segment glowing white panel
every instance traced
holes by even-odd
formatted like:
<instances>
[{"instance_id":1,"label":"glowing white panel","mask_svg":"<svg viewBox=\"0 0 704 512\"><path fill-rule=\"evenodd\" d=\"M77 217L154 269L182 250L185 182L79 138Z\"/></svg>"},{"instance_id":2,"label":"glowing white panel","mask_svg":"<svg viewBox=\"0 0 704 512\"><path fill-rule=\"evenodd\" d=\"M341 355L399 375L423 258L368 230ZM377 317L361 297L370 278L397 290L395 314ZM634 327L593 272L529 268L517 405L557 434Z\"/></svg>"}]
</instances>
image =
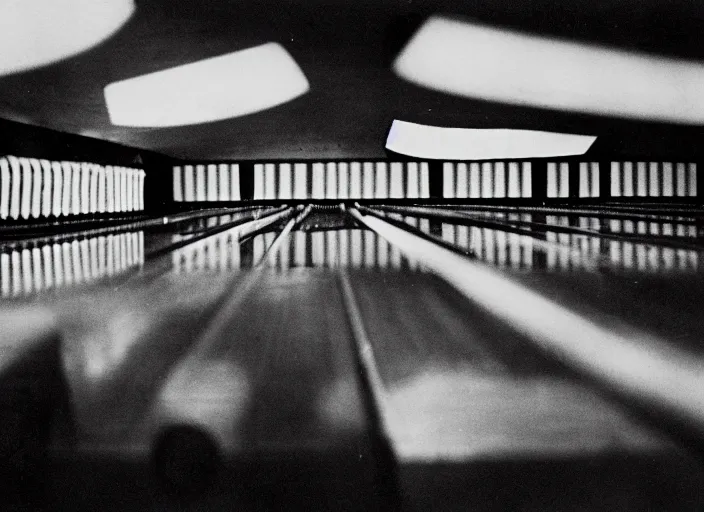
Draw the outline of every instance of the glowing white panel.
<instances>
[{"instance_id":1,"label":"glowing white panel","mask_svg":"<svg viewBox=\"0 0 704 512\"><path fill-rule=\"evenodd\" d=\"M264 199L265 188L264 181L264 164L254 164L254 183L253 200L259 200Z\"/></svg>"},{"instance_id":2,"label":"glowing white panel","mask_svg":"<svg viewBox=\"0 0 704 512\"><path fill-rule=\"evenodd\" d=\"M230 184L231 188L230 193L230 200L236 201L241 199L240 183L239 168L239 164L231 164L230 169Z\"/></svg>"},{"instance_id":3,"label":"glowing white panel","mask_svg":"<svg viewBox=\"0 0 704 512\"><path fill-rule=\"evenodd\" d=\"M686 167L684 163L676 163L676 196L686 196L687 183L686 176Z\"/></svg>"},{"instance_id":4,"label":"glowing white panel","mask_svg":"<svg viewBox=\"0 0 704 512\"><path fill-rule=\"evenodd\" d=\"M268 43L256 47L109 84L103 91L111 121L114 125L152 127L181 126L231 118L265 110L289 101L307 92L309 88L308 81L295 62L282 46L276 43Z\"/></svg>"},{"instance_id":5,"label":"glowing white panel","mask_svg":"<svg viewBox=\"0 0 704 512\"><path fill-rule=\"evenodd\" d=\"M272 200L277 199L276 195L277 191L276 184L276 165L271 163L264 164L264 199Z\"/></svg>"},{"instance_id":6,"label":"glowing white panel","mask_svg":"<svg viewBox=\"0 0 704 512\"><path fill-rule=\"evenodd\" d=\"M456 189L455 182L455 168L454 164L446 161L443 165L443 198L454 198Z\"/></svg>"},{"instance_id":7,"label":"glowing white panel","mask_svg":"<svg viewBox=\"0 0 704 512\"><path fill-rule=\"evenodd\" d=\"M218 186L218 200L222 201L226 201L230 200L230 179L229 166L226 164L219 164L217 168Z\"/></svg>"},{"instance_id":8,"label":"glowing white panel","mask_svg":"<svg viewBox=\"0 0 704 512\"><path fill-rule=\"evenodd\" d=\"M611 182L611 196L616 197L620 197L622 192L621 189L622 176L621 171L621 166L619 162L611 162L611 170L610 174Z\"/></svg>"},{"instance_id":9,"label":"glowing white panel","mask_svg":"<svg viewBox=\"0 0 704 512\"><path fill-rule=\"evenodd\" d=\"M411 198L416 198L420 197L419 171L419 167L417 162L409 162L406 167L407 175L407 179L406 196L404 197Z\"/></svg>"},{"instance_id":10,"label":"glowing white panel","mask_svg":"<svg viewBox=\"0 0 704 512\"><path fill-rule=\"evenodd\" d=\"M626 196L631 197L635 195L634 192L633 180L634 176L633 167L633 162L625 162L623 165L623 195Z\"/></svg>"},{"instance_id":11,"label":"glowing white panel","mask_svg":"<svg viewBox=\"0 0 704 512\"><path fill-rule=\"evenodd\" d=\"M337 169L335 163L326 163L326 188L325 195L326 199L337 199Z\"/></svg>"},{"instance_id":12,"label":"glowing white panel","mask_svg":"<svg viewBox=\"0 0 704 512\"><path fill-rule=\"evenodd\" d=\"M649 196L660 196L660 173L658 163L654 162L649 162Z\"/></svg>"},{"instance_id":13,"label":"glowing white panel","mask_svg":"<svg viewBox=\"0 0 704 512\"><path fill-rule=\"evenodd\" d=\"M552 198L558 197L558 192L559 188L558 183L557 164L553 162L549 162L547 165L547 197Z\"/></svg>"},{"instance_id":14,"label":"glowing white panel","mask_svg":"<svg viewBox=\"0 0 704 512\"><path fill-rule=\"evenodd\" d=\"M195 171L193 165L185 165L184 168L184 201L190 202L195 200Z\"/></svg>"},{"instance_id":15,"label":"glowing white panel","mask_svg":"<svg viewBox=\"0 0 704 512\"><path fill-rule=\"evenodd\" d=\"M143 170L139 170L139 180L138 203L138 210L144 210L145 205L144 204L144 189L146 176L146 172Z\"/></svg>"},{"instance_id":16,"label":"glowing white panel","mask_svg":"<svg viewBox=\"0 0 704 512\"><path fill-rule=\"evenodd\" d=\"M696 172L697 170L697 165L694 163L690 163L688 166L689 175L689 179L688 196L697 196L697 176Z\"/></svg>"},{"instance_id":17,"label":"glowing white panel","mask_svg":"<svg viewBox=\"0 0 704 512\"><path fill-rule=\"evenodd\" d=\"M704 119L704 104L701 100L701 91L704 87L704 66L700 63L542 37L436 16L429 19L405 48L394 64L395 73L414 83L451 94L514 104L641 119L700 124Z\"/></svg>"},{"instance_id":18,"label":"glowing white panel","mask_svg":"<svg viewBox=\"0 0 704 512\"><path fill-rule=\"evenodd\" d=\"M522 197L532 197L532 166L531 162L522 162L522 175L521 179L522 183L522 189L521 193Z\"/></svg>"},{"instance_id":19,"label":"glowing white panel","mask_svg":"<svg viewBox=\"0 0 704 512\"><path fill-rule=\"evenodd\" d=\"M374 197L374 186L375 182L374 177L374 164L370 162L363 163L362 183L363 189L363 193L362 197L366 199L370 199Z\"/></svg>"},{"instance_id":20,"label":"glowing white panel","mask_svg":"<svg viewBox=\"0 0 704 512\"><path fill-rule=\"evenodd\" d=\"M637 195L642 197L647 195L648 180L647 171L647 167L645 162L636 162L636 173Z\"/></svg>"},{"instance_id":21,"label":"glowing white panel","mask_svg":"<svg viewBox=\"0 0 704 512\"><path fill-rule=\"evenodd\" d=\"M308 198L308 193L307 164L303 163L295 163L294 166L294 199L304 199Z\"/></svg>"},{"instance_id":22,"label":"glowing white panel","mask_svg":"<svg viewBox=\"0 0 704 512\"><path fill-rule=\"evenodd\" d=\"M172 182L173 186L173 198L175 202L181 202L184 200L183 195L183 191L182 168L179 166L173 166L173 178Z\"/></svg>"},{"instance_id":23,"label":"glowing white panel","mask_svg":"<svg viewBox=\"0 0 704 512\"><path fill-rule=\"evenodd\" d=\"M569 164L565 162L561 162L559 165L559 181L558 179L559 187L559 197L564 198L569 197Z\"/></svg>"},{"instance_id":24,"label":"glowing white panel","mask_svg":"<svg viewBox=\"0 0 704 512\"><path fill-rule=\"evenodd\" d=\"M278 197L280 199L292 199L293 171L291 164L287 163L279 164Z\"/></svg>"},{"instance_id":25,"label":"glowing white panel","mask_svg":"<svg viewBox=\"0 0 704 512\"><path fill-rule=\"evenodd\" d=\"M121 170L120 183L122 199L122 211L128 211L128 202L130 193L128 186L128 176L130 172L130 169L122 167Z\"/></svg>"},{"instance_id":26,"label":"glowing white panel","mask_svg":"<svg viewBox=\"0 0 704 512\"><path fill-rule=\"evenodd\" d=\"M117 168L113 166L106 166L106 188L107 208L108 212L114 212L118 211L118 188L119 183L118 178Z\"/></svg>"},{"instance_id":27,"label":"glowing white panel","mask_svg":"<svg viewBox=\"0 0 704 512\"><path fill-rule=\"evenodd\" d=\"M131 173L133 177L133 183L131 192L132 194L132 211L140 210L140 177L141 171L137 169L131 169Z\"/></svg>"},{"instance_id":28,"label":"glowing white panel","mask_svg":"<svg viewBox=\"0 0 704 512\"><path fill-rule=\"evenodd\" d=\"M0 56L0 74L14 73L60 61L94 47L114 34L131 16L135 8L133 0L25 0L21 1L5 1L0 9L0 47L4 48Z\"/></svg>"},{"instance_id":29,"label":"glowing white panel","mask_svg":"<svg viewBox=\"0 0 704 512\"><path fill-rule=\"evenodd\" d=\"M77 168L72 162L61 162L64 170L64 194L62 202L63 215L71 215L78 206L78 200L77 196L80 196L80 168Z\"/></svg>"},{"instance_id":30,"label":"glowing white panel","mask_svg":"<svg viewBox=\"0 0 704 512\"><path fill-rule=\"evenodd\" d=\"M518 162L508 162L508 197L512 198L516 198L521 196L521 187L519 166Z\"/></svg>"},{"instance_id":31,"label":"glowing white panel","mask_svg":"<svg viewBox=\"0 0 704 512\"><path fill-rule=\"evenodd\" d=\"M338 199L348 199L350 196L350 175L349 164L345 162L341 162L337 164L338 170Z\"/></svg>"},{"instance_id":32,"label":"glowing white panel","mask_svg":"<svg viewBox=\"0 0 704 512\"><path fill-rule=\"evenodd\" d=\"M357 199L362 198L362 181L361 162L352 162L350 165L350 199Z\"/></svg>"},{"instance_id":33,"label":"glowing white panel","mask_svg":"<svg viewBox=\"0 0 704 512\"><path fill-rule=\"evenodd\" d=\"M666 162L662 164L663 186L663 196L671 197L674 193L674 181L673 164L670 162Z\"/></svg>"},{"instance_id":34,"label":"glowing white panel","mask_svg":"<svg viewBox=\"0 0 704 512\"><path fill-rule=\"evenodd\" d=\"M207 201L218 201L218 185L217 166L214 164L207 164Z\"/></svg>"},{"instance_id":35,"label":"glowing white panel","mask_svg":"<svg viewBox=\"0 0 704 512\"><path fill-rule=\"evenodd\" d=\"M206 201L207 194L206 181L206 170L204 165L195 165L196 173L196 201Z\"/></svg>"},{"instance_id":36,"label":"glowing white panel","mask_svg":"<svg viewBox=\"0 0 704 512\"><path fill-rule=\"evenodd\" d=\"M589 168L588 163L584 162L579 162L579 197L590 197L590 183Z\"/></svg>"},{"instance_id":37,"label":"glowing white panel","mask_svg":"<svg viewBox=\"0 0 704 512\"><path fill-rule=\"evenodd\" d=\"M422 162L420 165L420 198L430 198L429 185L429 167L427 162Z\"/></svg>"},{"instance_id":38,"label":"glowing white panel","mask_svg":"<svg viewBox=\"0 0 704 512\"><path fill-rule=\"evenodd\" d=\"M314 163L312 166L312 199L323 199L325 191L325 174L324 165L321 163Z\"/></svg>"},{"instance_id":39,"label":"glowing white panel","mask_svg":"<svg viewBox=\"0 0 704 512\"><path fill-rule=\"evenodd\" d=\"M389 174L387 164L384 162L377 162L375 168L375 186L374 197L377 199L382 199L390 197L394 197L389 195ZM396 163L391 163L392 170L395 165L401 165Z\"/></svg>"},{"instance_id":40,"label":"glowing white panel","mask_svg":"<svg viewBox=\"0 0 704 512\"><path fill-rule=\"evenodd\" d=\"M80 170L81 177L80 188L80 213L86 214L89 212L90 204L90 165L87 163L80 163L81 172Z\"/></svg>"},{"instance_id":41,"label":"glowing white panel","mask_svg":"<svg viewBox=\"0 0 704 512\"><path fill-rule=\"evenodd\" d=\"M505 163L503 162L496 162L494 165L494 197L501 198L506 197L506 189L505 182L506 184Z\"/></svg>"},{"instance_id":42,"label":"glowing white panel","mask_svg":"<svg viewBox=\"0 0 704 512\"><path fill-rule=\"evenodd\" d=\"M33 185L32 187L31 206L30 213L33 218L38 218L41 214L41 205L43 182L41 165L37 159L30 159L30 163L33 173L32 181Z\"/></svg>"},{"instance_id":43,"label":"glowing white panel","mask_svg":"<svg viewBox=\"0 0 704 512\"><path fill-rule=\"evenodd\" d=\"M469 170L469 198L477 198L481 197L481 168L479 163L471 163Z\"/></svg>"},{"instance_id":44,"label":"glowing white panel","mask_svg":"<svg viewBox=\"0 0 704 512\"><path fill-rule=\"evenodd\" d=\"M394 120L386 141L386 148L395 152L420 158L428 158L454 160L476 160L505 159L580 155L586 152L597 137L528 130L452 128L422 125L398 120Z\"/></svg>"},{"instance_id":45,"label":"glowing white panel","mask_svg":"<svg viewBox=\"0 0 704 512\"><path fill-rule=\"evenodd\" d=\"M2 157L0 160L0 218L5 219L10 215L10 210L11 178L9 162L6 158Z\"/></svg>"},{"instance_id":46,"label":"glowing white panel","mask_svg":"<svg viewBox=\"0 0 704 512\"><path fill-rule=\"evenodd\" d=\"M467 198L468 196L469 189L467 164L463 163L458 163L456 166L456 182L455 197L460 198Z\"/></svg>"},{"instance_id":47,"label":"glowing white panel","mask_svg":"<svg viewBox=\"0 0 704 512\"><path fill-rule=\"evenodd\" d=\"M591 197L600 197L600 177L599 162L590 162L590 173L591 193Z\"/></svg>"},{"instance_id":48,"label":"glowing white panel","mask_svg":"<svg viewBox=\"0 0 704 512\"><path fill-rule=\"evenodd\" d=\"M90 199L89 204L89 212L94 213L98 211L98 170L96 165L90 165L90 169L89 196Z\"/></svg>"},{"instance_id":49,"label":"glowing white panel","mask_svg":"<svg viewBox=\"0 0 704 512\"><path fill-rule=\"evenodd\" d=\"M492 163L488 162L481 163L481 198L489 198L493 197L493 180L494 176Z\"/></svg>"},{"instance_id":50,"label":"glowing white panel","mask_svg":"<svg viewBox=\"0 0 704 512\"><path fill-rule=\"evenodd\" d=\"M53 187L52 208L51 214L57 217L62 214L62 195L64 183L63 174L63 170L60 162L51 162L52 174Z\"/></svg>"},{"instance_id":51,"label":"glowing white panel","mask_svg":"<svg viewBox=\"0 0 704 512\"><path fill-rule=\"evenodd\" d=\"M114 195L114 212L122 212L122 203L123 199L122 194L122 178L123 174L122 167L114 166L113 169Z\"/></svg>"},{"instance_id":52,"label":"glowing white panel","mask_svg":"<svg viewBox=\"0 0 704 512\"><path fill-rule=\"evenodd\" d=\"M43 177L43 181L40 200L39 198L39 214L45 217L51 216L53 189L53 176L50 162L46 160L40 160L39 162L40 172Z\"/></svg>"},{"instance_id":53,"label":"glowing white panel","mask_svg":"<svg viewBox=\"0 0 704 512\"><path fill-rule=\"evenodd\" d=\"M30 217L31 209L32 173L31 166L29 160L25 158L20 158L19 160L22 171L22 178L21 199L20 214L22 218L27 219Z\"/></svg>"},{"instance_id":54,"label":"glowing white panel","mask_svg":"<svg viewBox=\"0 0 704 512\"><path fill-rule=\"evenodd\" d=\"M390 182L390 198L404 198L404 178L403 167L404 167L402 163L395 162L391 163Z\"/></svg>"}]
</instances>

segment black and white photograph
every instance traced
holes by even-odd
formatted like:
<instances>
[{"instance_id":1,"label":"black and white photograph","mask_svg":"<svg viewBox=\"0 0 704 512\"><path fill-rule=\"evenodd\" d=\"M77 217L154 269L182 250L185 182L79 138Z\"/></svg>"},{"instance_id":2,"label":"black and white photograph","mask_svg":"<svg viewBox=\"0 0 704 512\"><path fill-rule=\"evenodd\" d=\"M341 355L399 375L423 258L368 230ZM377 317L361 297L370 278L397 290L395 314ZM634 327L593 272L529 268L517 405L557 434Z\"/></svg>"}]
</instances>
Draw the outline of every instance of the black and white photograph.
<instances>
[{"instance_id":1,"label":"black and white photograph","mask_svg":"<svg viewBox=\"0 0 704 512\"><path fill-rule=\"evenodd\" d=\"M0 510L52 512L367 511L378 512L618 512L704 511L704 259L704 75L704 2L682 0L0 0Z\"/></svg>"}]
</instances>

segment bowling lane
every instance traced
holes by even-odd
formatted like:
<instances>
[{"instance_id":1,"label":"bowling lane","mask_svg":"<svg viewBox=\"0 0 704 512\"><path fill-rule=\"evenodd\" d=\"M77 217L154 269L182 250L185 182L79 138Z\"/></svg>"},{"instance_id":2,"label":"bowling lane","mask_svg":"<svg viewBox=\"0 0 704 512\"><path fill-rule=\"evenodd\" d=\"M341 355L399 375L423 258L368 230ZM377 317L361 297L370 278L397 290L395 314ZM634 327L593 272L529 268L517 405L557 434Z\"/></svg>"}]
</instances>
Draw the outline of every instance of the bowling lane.
<instances>
[{"instance_id":1,"label":"bowling lane","mask_svg":"<svg viewBox=\"0 0 704 512\"><path fill-rule=\"evenodd\" d=\"M547 510L604 509L638 510L668 508L696 509L691 499L702 499L696 488L703 482L700 467L659 434L641 424L535 349L530 341L469 302L432 274L350 271L349 278L375 358L382 386L382 414L393 446L399 459L401 486L409 509Z\"/></svg>"},{"instance_id":2,"label":"bowling lane","mask_svg":"<svg viewBox=\"0 0 704 512\"><path fill-rule=\"evenodd\" d=\"M88 232L5 242L0 245L0 295L2 299L33 300L61 289L95 283L103 279L109 279L130 271L138 270L149 260L169 251L175 244L186 245L191 238L196 239L214 231L254 219L272 210L268 209L243 209L236 212L206 217L196 213L195 218L180 215L173 218L165 217L162 223L132 230L116 229L96 230Z\"/></svg>"},{"instance_id":3,"label":"bowling lane","mask_svg":"<svg viewBox=\"0 0 704 512\"><path fill-rule=\"evenodd\" d=\"M547 228L543 236L531 237L505 231L407 216L397 217L408 224L455 246L476 260L503 271L517 281L616 332L641 332L644 338L659 337L674 346L700 356L704 353L704 326L701 321L701 311L704 306L704 275L700 272L700 251L591 236L550 232Z\"/></svg>"}]
</instances>

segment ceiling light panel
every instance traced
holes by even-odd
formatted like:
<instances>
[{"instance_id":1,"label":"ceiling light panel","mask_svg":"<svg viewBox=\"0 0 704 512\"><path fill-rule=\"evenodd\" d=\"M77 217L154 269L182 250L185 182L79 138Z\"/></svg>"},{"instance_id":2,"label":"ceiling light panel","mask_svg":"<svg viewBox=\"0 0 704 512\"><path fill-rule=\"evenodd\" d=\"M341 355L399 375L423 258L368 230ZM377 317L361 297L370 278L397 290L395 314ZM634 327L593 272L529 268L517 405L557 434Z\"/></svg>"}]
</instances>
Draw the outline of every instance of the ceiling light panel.
<instances>
[{"instance_id":1,"label":"ceiling light panel","mask_svg":"<svg viewBox=\"0 0 704 512\"><path fill-rule=\"evenodd\" d=\"M197 124L242 116L271 108L289 101L309 91L309 83L300 68L287 51L278 43L268 43L263 45L109 84L104 91L107 108L113 125L139 127L167 127Z\"/></svg>"},{"instance_id":2,"label":"ceiling light panel","mask_svg":"<svg viewBox=\"0 0 704 512\"><path fill-rule=\"evenodd\" d=\"M397 153L420 158L455 160L474 160L534 158L576 155L584 154L597 138L593 136L566 134L540 131L505 129L476 129L439 127L394 120L386 142L386 148Z\"/></svg>"},{"instance_id":3,"label":"ceiling light panel","mask_svg":"<svg viewBox=\"0 0 704 512\"><path fill-rule=\"evenodd\" d=\"M4 0L0 6L0 74L9 74L43 66L68 58L91 48L112 36L132 15L135 8L133 0Z\"/></svg>"},{"instance_id":4,"label":"ceiling light panel","mask_svg":"<svg viewBox=\"0 0 704 512\"><path fill-rule=\"evenodd\" d=\"M701 124L704 120L704 64L530 35L442 17L433 17L420 29L399 56L394 65L395 72L402 77L419 85L451 94L472 98L576 112L666 122Z\"/></svg>"}]
</instances>

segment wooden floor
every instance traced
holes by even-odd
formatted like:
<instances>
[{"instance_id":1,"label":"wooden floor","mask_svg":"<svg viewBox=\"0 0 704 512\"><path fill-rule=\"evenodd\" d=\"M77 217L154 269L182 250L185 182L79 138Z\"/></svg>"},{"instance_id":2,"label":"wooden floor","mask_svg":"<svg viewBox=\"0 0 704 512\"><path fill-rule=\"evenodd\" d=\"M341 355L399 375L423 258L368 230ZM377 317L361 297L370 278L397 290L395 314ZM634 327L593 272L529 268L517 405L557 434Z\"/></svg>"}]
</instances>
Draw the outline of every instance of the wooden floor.
<instances>
[{"instance_id":1,"label":"wooden floor","mask_svg":"<svg viewBox=\"0 0 704 512\"><path fill-rule=\"evenodd\" d=\"M701 510L704 506L704 470L696 439L679 430L677 421L658 423L625 397L534 342L526 333L465 296L422 261L404 254L386 240L338 211L315 211L292 231L277 238L287 219L243 236L242 223L252 220L244 214L143 229L144 258L122 274L88 279L61 289L32 286L2 300L1 366L2 491L14 509L80 510L518 510ZM494 259L455 237L466 223L408 215L397 219L431 240L444 241L514 283L523 285L616 332L632 329L669 341L674 350L700 362L703 298L697 250L669 266L666 252L659 255L661 266L581 265L595 256L572 239L564 244L583 255L562 267L549 226L537 231L527 265L526 238L503 236L493 239ZM599 241L598 257L610 259L609 244L596 233L575 235ZM700 243L695 232L685 243ZM16 243L3 251L23 251Z\"/></svg>"}]
</instances>

